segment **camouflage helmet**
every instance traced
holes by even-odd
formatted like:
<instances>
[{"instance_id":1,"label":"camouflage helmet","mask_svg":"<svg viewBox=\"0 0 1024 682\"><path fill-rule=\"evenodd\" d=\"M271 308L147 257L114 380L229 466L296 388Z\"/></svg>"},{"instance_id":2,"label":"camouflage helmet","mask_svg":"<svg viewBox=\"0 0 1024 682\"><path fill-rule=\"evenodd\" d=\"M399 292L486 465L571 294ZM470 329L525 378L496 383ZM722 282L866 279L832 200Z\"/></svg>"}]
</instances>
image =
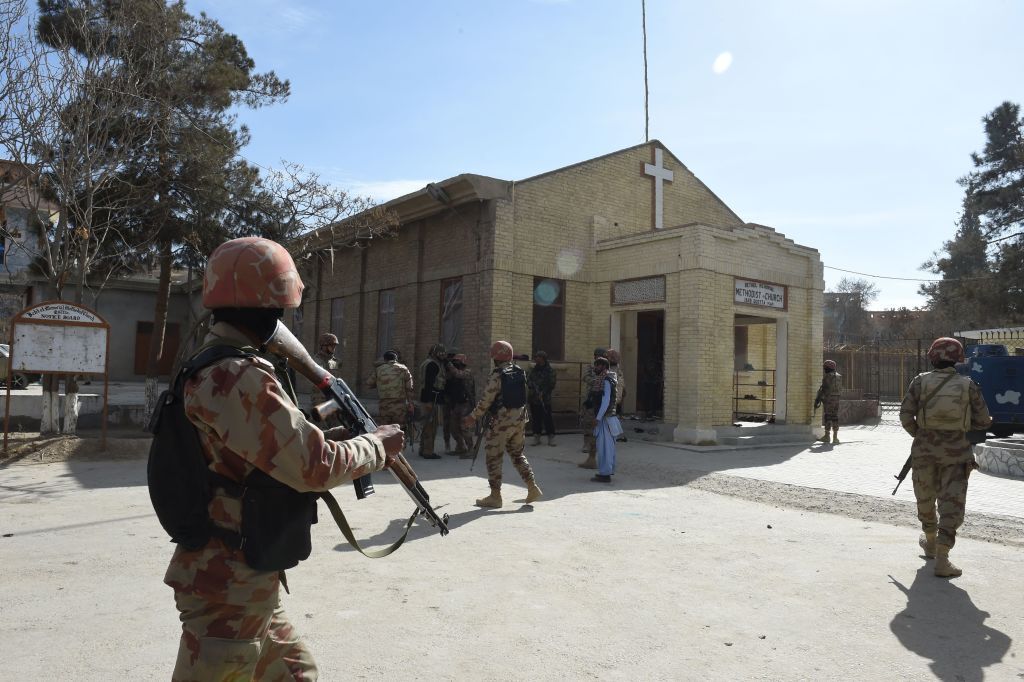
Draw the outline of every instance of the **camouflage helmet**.
<instances>
[{"instance_id":1,"label":"camouflage helmet","mask_svg":"<svg viewBox=\"0 0 1024 682\"><path fill-rule=\"evenodd\" d=\"M619 364L621 358L619 352L613 348L609 348L607 351L607 357L611 365L615 365Z\"/></svg>"},{"instance_id":2,"label":"camouflage helmet","mask_svg":"<svg viewBox=\"0 0 1024 682\"><path fill-rule=\"evenodd\" d=\"M442 343L434 343L430 348L428 352L429 356L435 357L439 355L445 355L447 351L445 345Z\"/></svg>"},{"instance_id":3,"label":"camouflage helmet","mask_svg":"<svg viewBox=\"0 0 1024 682\"><path fill-rule=\"evenodd\" d=\"M337 345L339 344L339 340L337 336L332 333L327 332L320 335L319 340L319 344L320 346L332 344Z\"/></svg>"},{"instance_id":4,"label":"camouflage helmet","mask_svg":"<svg viewBox=\"0 0 1024 682\"><path fill-rule=\"evenodd\" d=\"M499 362L506 362L512 360L513 354L513 348L509 342L502 340L494 342L490 348L490 358Z\"/></svg>"},{"instance_id":5,"label":"camouflage helmet","mask_svg":"<svg viewBox=\"0 0 1024 682\"><path fill-rule=\"evenodd\" d=\"M603 357L607 357L608 352L606 348L602 347L598 347L594 349L593 358Z\"/></svg>"},{"instance_id":6,"label":"camouflage helmet","mask_svg":"<svg viewBox=\"0 0 1024 682\"><path fill-rule=\"evenodd\" d=\"M232 239L217 247L210 256L205 272L202 297L203 306L209 309L230 308L293 308L299 306L304 287L292 257L283 246L271 240L254 237Z\"/></svg>"},{"instance_id":7,"label":"camouflage helmet","mask_svg":"<svg viewBox=\"0 0 1024 682\"><path fill-rule=\"evenodd\" d=\"M944 361L953 362L963 362L965 358L963 346L958 340L950 337L941 337L934 340L927 351L927 356L930 362L934 365Z\"/></svg>"},{"instance_id":8,"label":"camouflage helmet","mask_svg":"<svg viewBox=\"0 0 1024 682\"><path fill-rule=\"evenodd\" d=\"M833 370L833 371L837 370L837 363L833 360L829 359L824 361L823 368L827 370Z\"/></svg>"}]
</instances>

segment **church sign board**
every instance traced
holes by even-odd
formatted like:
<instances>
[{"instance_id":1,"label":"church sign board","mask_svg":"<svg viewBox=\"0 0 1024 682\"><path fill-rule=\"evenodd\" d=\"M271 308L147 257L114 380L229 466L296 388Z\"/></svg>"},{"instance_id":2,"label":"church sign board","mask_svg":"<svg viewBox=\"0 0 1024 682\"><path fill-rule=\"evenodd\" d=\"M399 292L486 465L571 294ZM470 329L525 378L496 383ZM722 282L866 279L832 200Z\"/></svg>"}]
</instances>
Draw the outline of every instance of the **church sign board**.
<instances>
[{"instance_id":1,"label":"church sign board","mask_svg":"<svg viewBox=\"0 0 1024 682\"><path fill-rule=\"evenodd\" d=\"M787 310L787 286L747 279L735 278L735 292L734 303L770 308L780 310Z\"/></svg>"},{"instance_id":2,"label":"church sign board","mask_svg":"<svg viewBox=\"0 0 1024 682\"><path fill-rule=\"evenodd\" d=\"M109 380L108 364L110 325L95 312L83 306L62 301L48 301L25 308L11 319L8 377L17 372L48 374L102 375L104 379L102 433L101 448L105 449ZM8 381L4 425L4 448L6 451L10 412L10 385Z\"/></svg>"}]
</instances>

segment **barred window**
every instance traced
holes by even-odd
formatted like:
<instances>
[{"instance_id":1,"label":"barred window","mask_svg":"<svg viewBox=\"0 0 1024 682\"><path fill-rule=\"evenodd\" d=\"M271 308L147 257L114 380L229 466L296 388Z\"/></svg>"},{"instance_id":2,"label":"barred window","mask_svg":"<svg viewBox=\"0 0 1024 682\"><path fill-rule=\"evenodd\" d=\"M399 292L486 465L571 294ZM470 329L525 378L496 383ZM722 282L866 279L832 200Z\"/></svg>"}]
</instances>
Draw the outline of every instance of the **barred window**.
<instances>
[{"instance_id":1,"label":"barred window","mask_svg":"<svg viewBox=\"0 0 1024 682\"><path fill-rule=\"evenodd\" d=\"M461 277L442 281L441 286L441 305L440 318L441 342L448 348L460 348L462 332L463 310L463 285Z\"/></svg>"},{"instance_id":2,"label":"barred window","mask_svg":"<svg viewBox=\"0 0 1024 682\"><path fill-rule=\"evenodd\" d=\"M344 299L340 298L331 299L330 316L330 326L329 331L337 336L340 340L344 338Z\"/></svg>"},{"instance_id":3,"label":"barred window","mask_svg":"<svg viewBox=\"0 0 1024 682\"><path fill-rule=\"evenodd\" d=\"M377 355L379 356L393 345L394 329L395 299L395 294L394 290L380 291L379 298L378 331L378 342Z\"/></svg>"}]
</instances>

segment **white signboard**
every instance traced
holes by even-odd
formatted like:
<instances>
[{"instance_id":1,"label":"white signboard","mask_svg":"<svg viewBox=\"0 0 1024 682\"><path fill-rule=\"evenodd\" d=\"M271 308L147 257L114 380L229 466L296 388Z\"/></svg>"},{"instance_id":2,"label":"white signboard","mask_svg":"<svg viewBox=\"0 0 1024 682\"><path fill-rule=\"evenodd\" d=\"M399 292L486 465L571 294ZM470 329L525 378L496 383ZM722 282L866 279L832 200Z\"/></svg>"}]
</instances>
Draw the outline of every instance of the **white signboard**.
<instances>
[{"instance_id":1,"label":"white signboard","mask_svg":"<svg viewBox=\"0 0 1024 682\"><path fill-rule=\"evenodd\" d=\"M14 320L13 341L11 348L11 362L13 371L32 372L54 372L84 374L105 374L107 370L107 352L109 327L100 317L86 308L63 302L50 302L28 309Z\"/></svg>"},{"instance_id":2,"label":"white signboard","mask_svg":"<svg viewBox=\"0 0 1024 682\"><path fill-rule=\"evenodd\" d=\"M785 286L757 281L735 278L735 303L765 307L783 310L787 309L787 292Z\"/></svg>"}]
</instances>

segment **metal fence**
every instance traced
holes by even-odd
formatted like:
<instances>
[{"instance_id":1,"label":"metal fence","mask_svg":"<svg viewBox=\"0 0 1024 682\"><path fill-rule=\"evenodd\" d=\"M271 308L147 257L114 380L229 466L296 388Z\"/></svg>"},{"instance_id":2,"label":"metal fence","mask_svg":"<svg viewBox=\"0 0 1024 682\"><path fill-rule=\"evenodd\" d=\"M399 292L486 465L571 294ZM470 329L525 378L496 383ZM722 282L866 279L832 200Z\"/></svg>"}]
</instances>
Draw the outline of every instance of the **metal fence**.
<instances>
[{"instance_id":1,"label":"metal fence","mask_svg":"<svg viewBox=\"0 0 1024 682\"><path fill-rule=\"evenodd\" d=\"M895 416L906 390L915 375L929 368L926 355L931 339L876 338L862 340L845 337L841 339L826 339L823 348L824 359L834 360L843 379L843 387L848 397L854 398L861 397L879 400L884 417Z\"/></svg>"}]
</instances>

